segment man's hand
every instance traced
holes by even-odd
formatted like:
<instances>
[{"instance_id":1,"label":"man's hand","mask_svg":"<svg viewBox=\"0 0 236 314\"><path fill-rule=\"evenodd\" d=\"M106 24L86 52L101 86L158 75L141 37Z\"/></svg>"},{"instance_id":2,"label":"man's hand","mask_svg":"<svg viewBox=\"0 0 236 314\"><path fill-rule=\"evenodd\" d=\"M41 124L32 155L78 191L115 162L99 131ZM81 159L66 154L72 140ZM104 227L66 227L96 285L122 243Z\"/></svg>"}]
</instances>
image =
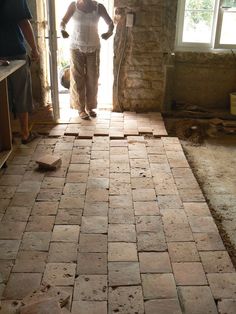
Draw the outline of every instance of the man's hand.
<instances>
[{"instance_id":1,"label":"man's hand","mask_svg":"<svg viewBox=\"0 0 236 314\"><path fill-rule=\"evenodd\" d=\"M63 38L68 38L69 36L68 32L62 29L61 32Z\"/></svg>"},{"instance_id":2,"label":"man's hand","mask_svg":"<svg viewBox=\"0 0 236 314\"><path fill-rule=\"evenodd\" d=\"M111 36L112 36L113 33L111 32L107 32L105 33L104 33L101 35L102 39L106 40Z\"/></svg>"},{"instance_id":3,"label":"man's hand","mask_svg":"<svg viewBox=\"0 0 236 314\"><path fill-rule=\"evenodd\" d=\"M31 60L34 61L38 61L39 59L39 52L37 48L33 49L31 51Z\"/></svg>"}]
</instances>

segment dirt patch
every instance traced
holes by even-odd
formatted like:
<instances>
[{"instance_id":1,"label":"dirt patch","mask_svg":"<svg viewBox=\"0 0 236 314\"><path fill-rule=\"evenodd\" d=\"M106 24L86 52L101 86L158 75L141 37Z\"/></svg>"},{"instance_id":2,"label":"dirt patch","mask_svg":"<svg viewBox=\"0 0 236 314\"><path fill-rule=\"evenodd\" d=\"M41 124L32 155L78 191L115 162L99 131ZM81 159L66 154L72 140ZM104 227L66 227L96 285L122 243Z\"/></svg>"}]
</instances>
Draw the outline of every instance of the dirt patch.
<instances>
[{"instance_id":1,"label":"dirt patch","mask_svg":"<svg viewBox=\"0 0 236 314\"><path fill-rule=\"evenodd\" d=\"M207 136L207 134L208 124L204 121L189 119L185 119L177 120L175 119L165 120L165 122L169 136L176 136L180 139L183 140L187 140L194 144L201 144Z\"/></svg>"},{"instance_id":2,"label":"dirt patch","mask_svg":"<svg viewBox=\"0 0 236 314\"><path fill-rule=\"evenodd\" d=\"M236 267L236 181L235 174L236 152L236 135L224 132L216 120L213 126L211 120L179 119L165 119L165 123L169 136L178 136L181 141L186 156L194 174L204 194L212 214L214 218L226 248L230 255L235 267Z\"/></svg>"},{"instance_id":3,"label":"dirt patch","mask_svg":"<svg viewBox=\"0 0 236 314\"><path fill-rule=\"evenodd\" d=\"M166 118L165 121L166 127L170 136L177 136L180 140L185 140L194 144L202 144L206 138L222 138L222 136L229 135L236 136L236 120L225 120L217 118L202 119L192 118Z\"/></svg>"}]
</instances>

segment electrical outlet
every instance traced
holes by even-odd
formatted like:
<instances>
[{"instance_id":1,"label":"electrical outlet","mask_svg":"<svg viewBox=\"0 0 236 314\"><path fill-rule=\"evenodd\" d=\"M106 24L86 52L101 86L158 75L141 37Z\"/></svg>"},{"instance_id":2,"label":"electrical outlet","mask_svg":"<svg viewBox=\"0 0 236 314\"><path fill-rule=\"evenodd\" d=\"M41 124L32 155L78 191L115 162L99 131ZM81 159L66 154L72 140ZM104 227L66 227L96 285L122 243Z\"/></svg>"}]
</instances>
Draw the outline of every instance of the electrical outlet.
<instances>
[{"instance_id":1,"label":"electrical outlet","mask_svg":"<svg viewBox=\"0 0 236 314\"><path fill-rule=\"evenodd\" d=\"M126 18L126 27L133 27L134 23L134 13L127 13Z\"/></svg>"}]
</instances>

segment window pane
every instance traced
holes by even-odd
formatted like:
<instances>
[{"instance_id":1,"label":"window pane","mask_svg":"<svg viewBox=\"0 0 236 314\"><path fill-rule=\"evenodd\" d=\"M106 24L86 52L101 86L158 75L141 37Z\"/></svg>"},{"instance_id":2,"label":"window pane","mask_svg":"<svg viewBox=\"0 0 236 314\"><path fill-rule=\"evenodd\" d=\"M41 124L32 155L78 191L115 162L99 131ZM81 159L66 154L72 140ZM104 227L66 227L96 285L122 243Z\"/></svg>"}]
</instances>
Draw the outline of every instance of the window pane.
<instances>
[{"instance_id":1,"label":"window pane","mask_svg":"<svg viewBox=\"0 0 236 314\"><path fill-rule=\"evenodd\" d=\"M235 8L236 6L236 0L223 0L222 2L222 6L225 7Z\"/></svg>"},{"instance_id":2,"label":"window pane","mask_svg":"<svg viewBox=\"0 0 236 314\"><path fill-rule=\"evenodd\" d=\"M236 33L235 31L236 27L236 11L232 12L227 12L226 10L223 14L222 29L221 31L220 44L236 44Z\"/></svg>"},{"instance_id":3,"label":"window pane","mask_svg":"<svg viewBox=\"0 0 236 314\"><path fill-rule=\"evenodd\" d=\"M183 42L189 42L206 43L210 43L211 41L212 26L213 20L213 12L211 11L186 11L185 14L184 24L183 37Z\"/></svg>"},{"instance_id":4,"label":"window pane","mask_svg":"<svg viewBox=\"0 0 236 314\"><path fill-rule=\"evenodd\" d=\"M215 0L186 0L186 4L185 9L188 10L213 10L215 5Z\"/></svg>"}]
</instances>

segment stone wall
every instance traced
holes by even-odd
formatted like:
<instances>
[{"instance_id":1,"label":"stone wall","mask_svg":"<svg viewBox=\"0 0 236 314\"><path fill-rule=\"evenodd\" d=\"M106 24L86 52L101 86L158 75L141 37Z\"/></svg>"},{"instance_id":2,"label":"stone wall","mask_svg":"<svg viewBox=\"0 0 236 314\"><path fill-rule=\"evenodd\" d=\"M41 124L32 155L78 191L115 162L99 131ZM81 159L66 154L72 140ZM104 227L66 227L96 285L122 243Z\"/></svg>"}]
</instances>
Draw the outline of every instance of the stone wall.
<instances>
[{"instance_id":1,"label":"stone wall","mask_svg":"<svg viewBox=\"0 0 236 314\"><path fill-rule=\"evenodd\" d=\"M38 106L42 106L44 103L45 94L43 84L44 84L43 73L44 71L42 63L42 59L40 57L40 59L37 63L32 61L31 65L32 83L33 93L33 97L35 102ZM38 11L41 1L36 2L36 0L28 0L28 4L31 12L32 14L32 21L31 19L32 26L34 30L35 36L38 43L39 48L40 52L40 55L42 55L42 51L40 48L41 47L39 33L39 22Z\"/></svg>"},{"instance_id":2,"label":"stone wall","mask_svg":"<svg viewBox=\"0 0 236 314\"><path fill-rule=\"evenodd\" d=\"M114 43L114 102L113 104L114 110L129 110L140 111L161 110L163 104L165 80L164 62L165 60L164 54L169 51L168 39L165 33L166 30L164 16L166 5L171 1L157 0L115 0L114 5L116 9L115 19L117 24L116 33ZM135 14L135 22L132 28L125 27L126 15L129 11Z\"/></svg>"},{"instance_id":3,"label":"stone wall","mask_svg":"<svg viewBox=\"0 0 236 314\"><path fill-rule=\"evenodd\" d=\"M172 99L178 102L188 103L201 106L207 108L213 108L221 110L229 110L229 94L236 91L236 58L230 53L204 53L178 52L175 57L174 85L173 90Z\"/></svg>"},{"instance_id":4,"label":"stone wall","mask_svg":"<svg viewBox=\"0 0 236 314\"><path fill-rule=\"evenodd\" d=\"M229 93L236 90L236 59L232 54L219 52L210 53L198 52L178 52L174 50L175 42L177 7L178 0L115 0L117 29L116 30L114 50L114 110L134 110L138 111L167 110L171 108L171 103L174 101L194 104L210 108L225 109L229 108ZM125 17L127 12L135 12L135 24L133 28L126 29L125 24Z\"/></svg>"},{"instance_id":5,"label":"stone wall","mask_svg":"<svg viewBox=\"0 0 236 314\"><path fill-rule=\"evenodd\" d=\"M229 93L236 90L236 60L231 53L214 53L178 52L174 51L175 39L177 6L178 0L114 0L116 31L114 39L114 72L113 105L114 111L161 111L170 109L173 101L195 104L206 107L225 109L229 107ZM32 64L34 96L37 102L42 102L44 95L43 64ZM36 0L28 0L33 14L33 25L37 34L42 23L36 23L39 18L37 14L43 1L38 1L36 10ZM129 11L135 14L135 22L132 28L125 27L126 15ZM44 42L38 44L44 47Z\"/></svg>"},{"instance_id":6,"label":"stone wall","mask_svg":"<svg viewBox=\"0 0 236 314\"><path fill-rule=\"evenodd\" d=\"M229 93L236 90L236 57L233 56L230 51L225 53L216 50L213 52L183 52L175 51L175 55L168 59L166 63L167 67L165 82L165 96L163 106L164 109L170 109L172 101L193 104L207 108L224 109L222 110L229 109ZM166 33L169 34L169 43L171 43L171 51L175 43L175 42L177 7L178 0L169 0L167 5L168 7L166 11L167 12L166 25L167 29Z\"/></svg>"}]
</instances>

